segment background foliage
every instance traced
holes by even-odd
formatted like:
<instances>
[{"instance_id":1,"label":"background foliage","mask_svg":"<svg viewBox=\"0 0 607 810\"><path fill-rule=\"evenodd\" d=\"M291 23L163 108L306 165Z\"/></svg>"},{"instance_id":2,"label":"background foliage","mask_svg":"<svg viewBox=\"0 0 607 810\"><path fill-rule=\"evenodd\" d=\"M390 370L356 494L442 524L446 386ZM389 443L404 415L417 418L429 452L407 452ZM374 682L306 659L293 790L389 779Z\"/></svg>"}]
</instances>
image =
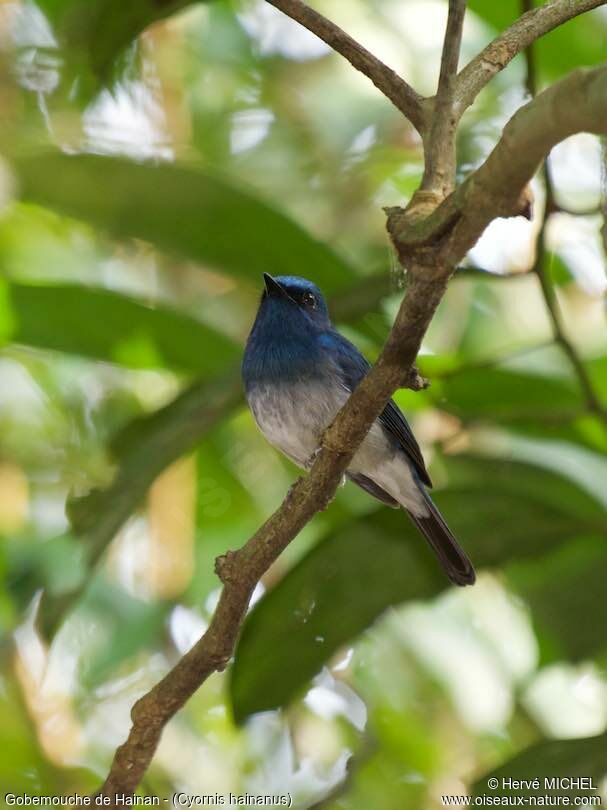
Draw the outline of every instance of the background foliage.
<instances>
[{"instance_id":1,"label":"background foliage","mask_svg":"<svg viewBox=\"0 0 607 810\"><path fill-rule=\"evenodd\" d=\"M262 2L193 4L99 0L41 0L0 5L2 128L0 254L0 620L3 631L0 782L13 792L64 793L94 789L127 729L129 707L203 631L218 596L213 557L244 542L283 497L296 471L260 438L243 404L237 364L257 305L262 271L306 275L324 288L339 326L373 358L385 337L403 287L386 239L382 206L405 202L419 182L423 159L417 137L372 86L317 40ZM178 789L200 794L233 791L293 793L296 807L413 808L440 806L440 795L483 789L490 770L524 778L558 770L601 778L607 770L606 582L607 416L589 405L573 368L554 338L534 266L544 190L538 181L536 219L494 222L455 279L427 336L419 366L433 384L425 393L398 393L430 463L438 503L481 572L476 588L454 593L404 515L386 510L348 485L287 550L260 588L231 670L211 678L169 727L142 791L162 795ZM591 382L607 405L604 257L600 247L601 147L592 136L576 136L555 149L549 161L557 208L546 218L544 268ZM426 94L434 90L446 8L439 0L352 0L346 5L324 0L317 4ZM525 100L523 63L519 57L485 90L465 119L458 150L462 172L484 158L511 112ZM605 58L607 16L600 8L547 35L537 47L541 85L580 65ZM462 58L471 56L519 13L518 3L470 2Z\"/></svg>"}]
</instances>

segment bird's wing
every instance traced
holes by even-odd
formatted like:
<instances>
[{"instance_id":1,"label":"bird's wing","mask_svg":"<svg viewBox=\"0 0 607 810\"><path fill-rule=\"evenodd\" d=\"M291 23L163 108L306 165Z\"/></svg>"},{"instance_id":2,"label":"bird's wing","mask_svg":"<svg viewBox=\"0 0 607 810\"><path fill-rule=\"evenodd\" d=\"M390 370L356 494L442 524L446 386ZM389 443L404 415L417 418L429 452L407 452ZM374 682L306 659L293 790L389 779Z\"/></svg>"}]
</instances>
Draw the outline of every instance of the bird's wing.
<instances>
[{"instance_id":1,"label":"bird's wing","mask_svg":"<svg viewBox=\"0 0 607 810\"><path fill-rule=\"evenodd\" d=\"M394 401L390 400L380 415L379 420L383 428L391 437L395 438L413 465L421 481L428 486L432 486L431 480L426 468L420 448L404 416ZM335 360L340 370L344 386L351 392L368 372L371 365L355 346L335 330L330 331L323 336L323 341L330 354Z\"/></svg>"}]
</instances>

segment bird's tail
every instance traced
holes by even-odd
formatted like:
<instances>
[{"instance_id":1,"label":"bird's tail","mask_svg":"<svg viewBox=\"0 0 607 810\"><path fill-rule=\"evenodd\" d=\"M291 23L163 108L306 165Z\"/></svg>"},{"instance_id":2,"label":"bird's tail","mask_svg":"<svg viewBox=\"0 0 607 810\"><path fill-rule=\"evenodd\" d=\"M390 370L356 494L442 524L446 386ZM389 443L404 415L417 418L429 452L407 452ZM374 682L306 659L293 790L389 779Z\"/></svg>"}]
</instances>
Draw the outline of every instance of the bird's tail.
<instances>
[{"instance_id":1,"label":"bird's tail","mask_svg":"<svg viewBox=\"0 0 607 810\"><path fill-rule=\"evenodd\" d=\"M428 516L420 517L407 510L409 515L414 523L423 534L438 558L449 579L456 585L462 586L474 584L476 577L474 569L471 562L466 554L460 546L437 508L425 491L420 487L425 497L429 512Z\"/></svg>"}]
</instances>

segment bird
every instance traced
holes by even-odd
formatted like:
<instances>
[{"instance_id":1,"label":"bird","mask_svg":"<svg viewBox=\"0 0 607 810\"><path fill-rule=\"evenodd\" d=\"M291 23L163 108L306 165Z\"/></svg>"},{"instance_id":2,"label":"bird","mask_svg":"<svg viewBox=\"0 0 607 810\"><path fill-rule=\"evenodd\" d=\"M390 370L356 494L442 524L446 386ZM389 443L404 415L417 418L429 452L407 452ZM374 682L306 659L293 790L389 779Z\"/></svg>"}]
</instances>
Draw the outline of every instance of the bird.
<instances>
[{"instance_id":1,"label":"bird","mask_svg":"<svg viewBox=\"0 0 607 810\"><path fill-rule=\"evenodd\" d=\"M242 375L246 399L257 425L268 441L301 468L309 469L312 465L324 432L353 391L370 369L370 364L356 346L343 336L332 324L326 302L319 288L312 282L299 276L275 276L263 273L264 287L256 316L246 343L242 364ZM346 477L380 502L391 507L404 509L430 545L451 582L460 586L474 584L475 573L472 563L457 541L427 491L432 485L420 448L404 416L394 401L390 400L374 423L349 464Z\"/></svg>"}]
</instances>

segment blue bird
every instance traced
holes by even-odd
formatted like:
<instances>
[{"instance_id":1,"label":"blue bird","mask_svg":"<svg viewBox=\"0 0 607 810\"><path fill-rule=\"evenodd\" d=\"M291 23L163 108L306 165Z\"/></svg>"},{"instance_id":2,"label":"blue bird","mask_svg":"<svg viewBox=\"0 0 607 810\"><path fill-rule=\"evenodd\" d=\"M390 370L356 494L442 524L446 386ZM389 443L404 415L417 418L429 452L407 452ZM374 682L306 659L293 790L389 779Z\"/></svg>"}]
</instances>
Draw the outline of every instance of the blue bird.
<instances>
[{"instance_id":1,"label":"blue bird","mask_svg":"<svg viewBox=\"0 0 607 810\"><path fill-rule=\"evenodd\" d=\"M265 287L254 324L246 345L242 368L246 397L257 424L267 440L302 468L308 469L312 464L323 434L351 393L371 367L358 349L335 329L331 322L326 304L318 287L304 278L289 276L274 277L265 273ZM354 456L346 473L348 478L368 493L393 508L403 507L430 544L450 580L458 585L474 584L475 576L472 564L457 542L425 489L432 486L419 446L405 418L394 402L390 400Z\"/></svg>"}]
</instances>

